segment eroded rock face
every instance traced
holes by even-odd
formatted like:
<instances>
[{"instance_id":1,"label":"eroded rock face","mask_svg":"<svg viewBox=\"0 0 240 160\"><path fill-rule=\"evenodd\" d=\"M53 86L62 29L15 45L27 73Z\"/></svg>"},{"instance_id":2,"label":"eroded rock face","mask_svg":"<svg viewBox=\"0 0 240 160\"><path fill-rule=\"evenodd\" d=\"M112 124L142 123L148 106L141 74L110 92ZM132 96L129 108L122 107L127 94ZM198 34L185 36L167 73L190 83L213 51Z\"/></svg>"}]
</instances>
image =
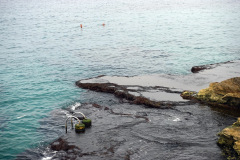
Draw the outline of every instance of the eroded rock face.
<instances>
[{"instance_id":1,"label":"eroded rock face","mask_svg":"<svg viewBox=\"0 0 240 160\"><path fill-rule=\"evenodd\" d=\"M228 159L239 159L240 157L240 118L238 118L237 122L236 122L231 126L224 129L218 134L219 138L218 143L217 141L218 145L222 148L223 153L227 156L228 156Z\"/></svg>"},{"instance_id":2,"label":"eroded rock face","mask_svg":"<svg viewBox=\"0 0 240 160\"><path fill-rule=\"evenodd\" d=\"M195 99L204 102L214 105L224 106L228 106L233 107L237 109L240 109L240 77L235 77L221 82L220 83L216 82L210 84L208 88L200 90L198 93L193 92L189 91L184 91L181 95L183 98L188 99Z\"/></svg>"},{"instance_id":3,"label":"eroded rock face","mask_svg":"<svg viewBox=\"0 0 240 160\"><path fill-rule=\"evenodd\" d=\"M226 104L230 106L233 106L240 107L240 77L236 77L220 82L219 84L218 82L212 83L209 86L209 88L200 90L197 95L198 99L200 99L204 101L211 101L219 103Z\"/></svg>"}]
</instances>

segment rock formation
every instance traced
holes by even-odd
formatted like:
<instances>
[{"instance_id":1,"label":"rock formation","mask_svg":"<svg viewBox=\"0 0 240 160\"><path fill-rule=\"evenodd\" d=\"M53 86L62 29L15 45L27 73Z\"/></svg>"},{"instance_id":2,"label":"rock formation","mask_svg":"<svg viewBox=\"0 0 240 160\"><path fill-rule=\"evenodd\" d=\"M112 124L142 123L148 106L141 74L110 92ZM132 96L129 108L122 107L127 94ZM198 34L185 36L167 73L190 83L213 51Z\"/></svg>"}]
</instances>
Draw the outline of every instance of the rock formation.
<instances>
[{"instance_id":1,"label":"rock formation","mask_svg":"<svg viewBox=\"0 0 240 160\"><path fill-rule=\"evenodd\" d=\"M200 90L198 93L189 91L184 91L181 95L183 98L188 99L194 99L204 103L207 103L211 105L218 106L228 106L236 109L240 109L240 77L235 77L218 83L218 82L211 83L208 88Z\"/></svg>"},{"instance_id":2,"label":"rock formation","mask_svg":"<svg viewBox=\"0 0 240 160\"><path fill-rule=\"evenodd\" d=\"M189 102L185 100L183 100L180 96L181 92L176 89L177 88L172 88L160 86L151 86L151 84L148 77L116 77L118 76L111 77L105 76L102 76L94 78L85 80L76 81L76 85L81 88L92 90L97 92L101 92L110 93L121 99L123 99L132 104L143 105L144 105L148 107L166 109L172 108L173 106L180 105L187 103ZM163 81L168 81L166 80L160 79ZM141 86L137 83L143 84ZM124 81L124 84L120 83ZM137 78L138 82L138 83L136 81Z\"/></svg>"},{"instance_id":3,"label":"rock formation","mask_svg":"<svg viewBox=\"0 0 240 160\"><path fill-rule=\"evenodd\" d=\"M208 69L212 69L219 66L223 64L232 63L231 61L227 61L227 62L218 63L212 64L202 65L198 66L194 66L191 68L191 72L194 73L198 73L200 71Z\"/></svg>"},{"instance_id":4,"label":"rock formation","mask_svg":"<svg viewBox=\"0 0 240 160\"><path fill-rule=\"evenodd\" d=\"M237 122L236 122L231 126L224 129L218 134L219 138L218 142L217 142L218 144L222 149L224 155L228 156L228 159L233 159L231 160L239 159L240 153L240 118L238 118Z\"/></svg>"}]
</instances>

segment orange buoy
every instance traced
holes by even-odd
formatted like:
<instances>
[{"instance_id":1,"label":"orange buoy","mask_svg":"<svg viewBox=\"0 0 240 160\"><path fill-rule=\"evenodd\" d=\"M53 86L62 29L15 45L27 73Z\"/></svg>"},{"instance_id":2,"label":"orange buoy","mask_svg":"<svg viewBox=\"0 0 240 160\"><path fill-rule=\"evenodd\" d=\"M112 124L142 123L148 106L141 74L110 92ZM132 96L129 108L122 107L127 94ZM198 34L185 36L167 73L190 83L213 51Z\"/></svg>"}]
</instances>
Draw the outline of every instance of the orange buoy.
<instances>
[{"instance_id":1,"label":"orange buoy","mask_svg":"<svg viewBox=\"0 0 240 160\"><path fill-rule=\"evenodd\" d=\"M105 26L105 23L103 23L102 26Z\"/></svg>"},{"instance_id":2,"label":"orange buoy","mask_svg":"<svg viewBox=\"0 0 240 160\"><path fill-rule=\"evenodd\" d=\"M81 29L82 28L82 24L80 24Z\"/></svg>"}]
</instances>

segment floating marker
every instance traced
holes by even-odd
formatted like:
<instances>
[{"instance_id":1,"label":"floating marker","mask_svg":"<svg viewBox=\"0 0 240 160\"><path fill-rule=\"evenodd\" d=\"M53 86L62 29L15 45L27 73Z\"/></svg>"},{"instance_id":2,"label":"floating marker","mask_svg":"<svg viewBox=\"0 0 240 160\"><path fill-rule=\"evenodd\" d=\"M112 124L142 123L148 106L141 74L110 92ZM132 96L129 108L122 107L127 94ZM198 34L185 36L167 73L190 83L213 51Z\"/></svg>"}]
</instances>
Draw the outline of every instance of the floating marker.
<instances>
[{"instance_id":1,"label":"floating marker","mask_svg":"<svg viewBox=\"0 0 240 160\"><path fill-rule=\"evenodd\" d=\"M81 29L82 28L82 24L80 24Z\"/></svg>"}]
</instances>

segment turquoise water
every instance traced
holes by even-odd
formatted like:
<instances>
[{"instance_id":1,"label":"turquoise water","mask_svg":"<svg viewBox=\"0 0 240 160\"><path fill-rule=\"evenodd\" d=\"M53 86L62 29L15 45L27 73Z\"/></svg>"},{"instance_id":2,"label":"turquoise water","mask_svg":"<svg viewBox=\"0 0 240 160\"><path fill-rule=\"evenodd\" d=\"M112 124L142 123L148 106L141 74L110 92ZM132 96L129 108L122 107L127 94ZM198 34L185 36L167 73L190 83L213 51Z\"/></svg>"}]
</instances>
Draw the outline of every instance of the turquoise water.
<instances>
[{"instance_id":1,"label":"turquoise water","mask_svg":"<svg viewBox=\"0 0 240 160\"><path fill-rule=\"evenodd\" d=\"M40 127L39 120L49 115L49 112L57 108L64 108L77 101L81 101L81 89L75 87L74 82L80 79L92 77L104 74L109 75L120 75L163 74L189 74L192 66L239 59L240 49L240 2L236 0L223 1L219 0L166 0L162 1L154 0L147 1L139 0L119 0L115 1L107 0L52 0L48 1L26 0L1 0L0 5L0 105L0 159L13 159L18 154L29 148L35 148L45 144L62 134L58 133L50 139L46 139L44 134L38 131ZM84 25L82 30L80 24ZM102 26L103 22L107 25Z\"/></svg>"}]
</instances>

